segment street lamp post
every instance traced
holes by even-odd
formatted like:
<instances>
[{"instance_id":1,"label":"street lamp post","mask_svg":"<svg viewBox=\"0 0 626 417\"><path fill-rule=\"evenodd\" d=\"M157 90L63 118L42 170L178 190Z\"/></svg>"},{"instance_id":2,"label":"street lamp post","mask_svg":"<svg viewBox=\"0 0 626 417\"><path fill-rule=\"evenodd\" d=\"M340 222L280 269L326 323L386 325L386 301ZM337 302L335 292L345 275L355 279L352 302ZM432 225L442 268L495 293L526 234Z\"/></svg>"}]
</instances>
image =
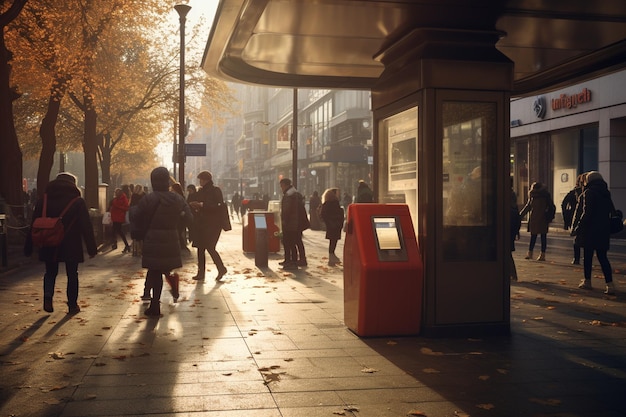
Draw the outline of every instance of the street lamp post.
<instances>
[{"instance_id":1,"label":"street lamp post","mask_svg":"<svg viewBox=\"0 0 626 417\"><path fill-rule=\"evenodd\" d=\"M293 124L292 133L292 139L291 143L292 149L292 183L293 187L297 189L298 175L297 168L298 170L298 134L297 130L298 126L298 92L297 88L293 88L293 105L292 126Z\"/></svg>"},{"instance_id":2,"label":"street lamp post","mask_svg":"<svg viewBox=\"0 0 626 417\"><path fill-rule=\"evenodd\" d=\"M185 81L185 28L186 16L191 8L189 5L183 4L178 4L173 8L178 12L180 19L180 68L179 107L179 132L178 155L179 171L178 180L184 191L185 187L185 177L184 173L185 167L185 136L186 132L185 115L185 103L184 99Z\"/></svg>"}]
</instances>

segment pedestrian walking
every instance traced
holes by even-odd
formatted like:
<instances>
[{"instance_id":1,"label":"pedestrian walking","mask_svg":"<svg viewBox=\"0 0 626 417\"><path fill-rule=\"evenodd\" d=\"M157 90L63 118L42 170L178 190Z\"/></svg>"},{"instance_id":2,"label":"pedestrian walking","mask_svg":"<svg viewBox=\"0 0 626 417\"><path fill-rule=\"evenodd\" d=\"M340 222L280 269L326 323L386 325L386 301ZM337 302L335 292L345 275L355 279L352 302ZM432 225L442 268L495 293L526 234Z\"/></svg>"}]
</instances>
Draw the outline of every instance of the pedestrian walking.
<instances>
[{"instance_id":1,"label":"pedestrian walking","mask_svg":"<svg viewBox=\"0 0 626 417\"><path fill-rule=\"evenodd\" d=\"M39 248L38 259L45 264L45 273L43 279L43 307L46 312L53 312L53 297L55 293L55 285L60 262L64 263L68 281L66 290L68 310L68 314L76 314L80 312L80 308L78 304L79 285L78 264L84 262L84 242L90 258L94 257L97 253L97 247L91 222L85 200L81 198L81 193L76 185L77 179L72 173L64 172L57 175L56 179L48 183L45 189L46 201L46 217L58 217L65 208L76 198L62 217L62 221L64 228L64 237L60 245L53 247L45 247ZM33 243L31 235L27 234L23 253L29 258L33 252ZM43 215L43 202L41 198L36 204L33 215L33 220Z\"/></svg>"},{"instance_id":2,"label":"pedestrian walking","mask_svg":"<svg viewBox=\"0 0 626 417\"><path fill-rule=\"evenodd\" d=\"M336 188L330 188L325 191L322 197L321 219L326 223L326 232L325 236L329 241L329 245L328 249L329 257L328 266L334 266L342 261L341 259L335 255L335 251L337 244L341 237L344 219L344 212L339 203L339 190Z\"/></svg>"},{"instance_id":3,"label":"pedestrian walking","mask_svg":"<svg viewBox=\"0 0 626 417\"><path fill-rule=\"evenodd\" d=\"M522 217L529 213L528 228L531 236L527 254L525 259L533 259L533 252L537 239L537 235L540 235L541 245L541 252L536 260L541 261L545 261L545 257L547 246L547 236L549 224L554 217L554 204L547 188L541 182L534 182L531 186L529 193L529 199L519 214Z\"/></svg>"},{"instance_id":4,"label":"pedestrian walking","mask_svg":"<svg viewBox=\"0 0 626 417\"><path fill-rule=\"evenodd\" d=\"M160 316L160 301L163 285L163 275L169 277L174 275L169 273L174 269L182 267L181 253L178 238L178 223L181 215L188 224L193 218L191 211L184 198L178 194L169 191L170 181L170 175L168 169L164 167L157 167L151 173L151 181L153 192L145 196L133 210L130 215L131 223L135 223L144 235L144 244L142 258L142 267L147 269L146 282L146 288L153 290L149 306L145 311L146 316ZM171 281L172 296L176 301L178 297L178 282Z\"/></svg>"},{"instance_id":5,"label":"pedestrian walking","mask_svg":"<svg viewBox=\"0 0 626 417\"><path fill-rule=\"evenodd\" d=\"M564 230L571 229L578 200L583 190L583 184L586 174L584 173L577 176L575 187L566 194L561 204L562 212L564 223ZM576 240L574 238L573 247L573 257L572 264L580 264L580 258L581 250L580 246L576 244Z\"/></svg>"},{"instance_id":6,"label":"pedestrian walking","mask_svg":"<svg viewBox=\"0 0 626 417\"><path fill-rule=\"evenodd\" d=\"M201 186L197 192L193 195L193 199L189 203L194 213L194 220L192 236L193 240L192 246L197 248L198 272L192 279L204 282L206 269L206 260L205 251L208 252L217 268L218 273L214 280L218 281L228 272L216 248L217 244L222 231L222 218L221 213L222 207L225 203L223 197L222 190L213 183L211 172L205 170L200 172L197 177Z\"/></svg>"},{"instance_id":7,"label":"pedestrian walking","mask_svg":"<svg viewBox=\"0 0 626 417\"><path fill-rule=\"evenodd\" d=\"M112 238L112 250L117 250L117 236L121 237L125 247L121 253L127 253L131 251L131 247L128 243L125 233L122 227L126 220L126 213L129 209L129 201L126 195L121 188L116 188L114 194L114 199L113 199L109 210L111 214L113 235Z\"/></svg>"},{"instance_id":8,"label":"pedestrian walking","mask_svg":"<svg viewBox=\"0 0 626 417\"><path fill-rule=\"evenodd\" d=\"M607 254L610 247L610 217L615 210L607 184L600 173L596 171L591 171L585 175L583 192L580 196L576 208L572 228L572 234L575 238L576 243L583 248L583 270L584 276L578 287L582 289L592 289L591 277L592 269L592 263L594 251L600 264L605 280L605 295L615 295L615 288L612 276L612 269Z\"/></svg>"}]
</instances>

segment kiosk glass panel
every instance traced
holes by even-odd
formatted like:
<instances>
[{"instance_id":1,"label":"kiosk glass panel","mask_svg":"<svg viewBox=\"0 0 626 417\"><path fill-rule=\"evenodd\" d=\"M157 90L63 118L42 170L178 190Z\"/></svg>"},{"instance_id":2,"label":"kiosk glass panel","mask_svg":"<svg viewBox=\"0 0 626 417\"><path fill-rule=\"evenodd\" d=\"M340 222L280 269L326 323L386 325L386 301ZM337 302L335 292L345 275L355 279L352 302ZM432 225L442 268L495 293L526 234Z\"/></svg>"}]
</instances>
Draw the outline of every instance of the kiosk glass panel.
<instances>
[{"instance_id":1,"label":"kiosk glass panel","mask_svg":"<svg viewBox=\"0 0 626 417\"><path fill-rule=\"evenodd\" d=\"M496 103L482 102L456 102L448 101L443 103L442 150L442 191L444 259L450 261L485 261L494 260L497 254L496 245L496 191L495 162L497 145Z\"/></svg>"}]
</instances>

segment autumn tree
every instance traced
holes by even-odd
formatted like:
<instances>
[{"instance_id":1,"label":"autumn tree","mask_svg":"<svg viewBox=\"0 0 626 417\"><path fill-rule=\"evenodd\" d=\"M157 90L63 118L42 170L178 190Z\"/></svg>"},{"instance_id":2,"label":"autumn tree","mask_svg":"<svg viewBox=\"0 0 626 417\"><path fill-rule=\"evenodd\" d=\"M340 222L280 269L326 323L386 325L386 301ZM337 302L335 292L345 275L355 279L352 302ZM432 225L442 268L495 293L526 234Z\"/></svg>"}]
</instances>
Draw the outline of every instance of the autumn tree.
<instances>
[{"instance_id":1,"label":"autumn tree","mask_svg":"<svg viewBox=\"0 0 626 417\"><path fill-rule=\"evenodd\" d=\"M22 82L31 81L31 88L37 90L32 79L49 80L49 104L40 129L42 144L38 184L48 179L56 144L55 128L67 130L66 138L72 139L78 136L78 121L82 119L81 145L85 153L86 185L86 197L96 198L98 181L97 161L101 165L103 181L109 180L111 168L121 169L125 166L137 167L136 160L150 163L160 131L165 128L162 120L170 120L177 97L177 56L176 37L168 33L162 16L173 11L156 1L131 2L119 1L100 2L90 1L78 4L73 0L64 0L50 3L40 2L25 19L17 42L27 39L36 39L24 45L33 53L23 63L24 72ZM187 87L190 94L197 94L199 102L215 104L213 115L222 114L232 100L224 83L211 79L199 69L199 62L190 65ZM37 48L46 45L45 62L35 58L42 55ZM67 94L74 106L59 106ZM68 38L72 39L73 50L65 50ZM63 145L66 150L77 147L75 143ZM36 117L30 117L25 126L31 126ZM33 68L40 72L41 77L33 77ZM162 39L173 39L173 44L168 46ZM164 31L164 36L154 36L158 30ZM64 127L57 126L58 120L64 120ZM209 120L218 118L198 115ZM77 130L72 135L70 128ZM35 37L32 33L43 33ZM198 109L207 107L198 105Z\"/></svg>"}]
</instances>

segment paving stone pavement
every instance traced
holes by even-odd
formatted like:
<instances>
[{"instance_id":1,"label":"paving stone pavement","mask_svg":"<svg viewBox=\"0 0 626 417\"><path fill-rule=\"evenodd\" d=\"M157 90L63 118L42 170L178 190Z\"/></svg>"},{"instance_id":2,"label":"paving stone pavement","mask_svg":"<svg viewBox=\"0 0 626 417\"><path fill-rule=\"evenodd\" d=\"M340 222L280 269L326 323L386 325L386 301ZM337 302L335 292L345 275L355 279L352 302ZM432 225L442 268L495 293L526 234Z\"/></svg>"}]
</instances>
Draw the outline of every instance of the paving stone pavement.
<instances>
[{"instance_id":1,"label":"paving stone pavement","mask_svg":"<svg viewBox=\"0 0 626 417\"><path fill-rule=\"evenodd\" d=\"M218 247L230 271L220 284L213 281L214 267L203 284L190 279L196 272L193 252L185 258L185 266L181 270L181 296L176 304L166 289L162 298L162 316L158 319L144 317L145 304L140 300L145 274L139 259L117 251L103 253L80 266L80 314L66 316L64 271L58 277L54 314L42 311L42 263L28 263L0 274L0 416L91 416L330 417L335 415L373 417L428 416L432 417L487 416L626 416L626 310L624 294L603 296L599 269L594 269L594 291L577 290L582 267L569 265L566 254L548 256L548 262L524 261L521 242L514 256L521 281L511 284L511 336L433 339L421 337L358 338L343 324L343 284L342 267L327 267L327 242L322 231L305 231L309 266L294 273L279 270L280 254L271 254L268 269L256 269L253 255L241 252L241 226L234 220L234 230L223 234ZM626 290L623 265L614 265L618 286Z\"/></svg>"}]
</instances>

